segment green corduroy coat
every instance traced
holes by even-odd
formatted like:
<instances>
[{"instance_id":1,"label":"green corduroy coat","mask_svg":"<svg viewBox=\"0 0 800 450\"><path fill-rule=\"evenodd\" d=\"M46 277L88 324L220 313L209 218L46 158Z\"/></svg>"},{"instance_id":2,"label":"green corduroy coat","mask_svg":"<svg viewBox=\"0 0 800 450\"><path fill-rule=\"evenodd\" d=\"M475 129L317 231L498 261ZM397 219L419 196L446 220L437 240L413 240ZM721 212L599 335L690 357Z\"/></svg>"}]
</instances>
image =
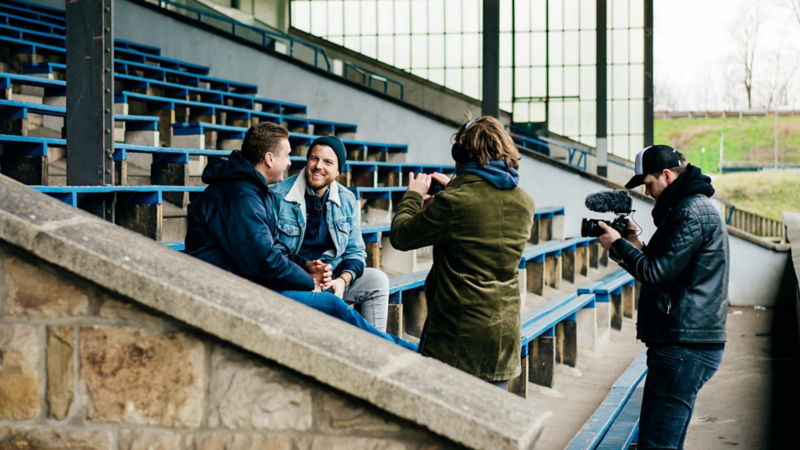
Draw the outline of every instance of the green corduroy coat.
<instances>
[{"instance_id":1,"label":"green corduroy coat","mask_svg":"<svg viewBox=\"0 0 800 450\"><path fill-rule=\"evenodd\" d=\"M517 377L520 373L520 294L518 278L518 266L533 224L534 203L532 198L519 187L507 190L497 189L478 175L464 173L453 179L445 190L441 191L425 210L421 212L423 197L415 192L407 192L397 207L390 234L392 247L405 251L432 245L434 265L425 282L428 313L420 343L420 353L437 359L487 381L502 381Z\"/></svg>"}]
</instances>

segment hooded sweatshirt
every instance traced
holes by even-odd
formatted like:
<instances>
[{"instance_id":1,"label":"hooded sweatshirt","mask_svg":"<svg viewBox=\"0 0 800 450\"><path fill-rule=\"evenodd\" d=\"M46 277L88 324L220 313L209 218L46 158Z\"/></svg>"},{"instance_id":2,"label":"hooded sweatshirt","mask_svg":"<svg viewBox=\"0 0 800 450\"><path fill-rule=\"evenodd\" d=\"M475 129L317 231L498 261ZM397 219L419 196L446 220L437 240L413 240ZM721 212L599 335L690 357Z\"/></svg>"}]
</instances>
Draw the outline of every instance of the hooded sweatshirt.
<instances>
[{"instance_id":1,"label":"hooded sweatshirt","mask_svg":"<svg viewBox=\"0 0 800 450\"><path fill-rule=\"evenodd\" d=\"M508 167L505 161L490 161L488 165L480 166L478 162L473 161L464 164L460 166L456 173L458 174L465 173L473 173L485 179L490 184L500 190L511 189L518 186L519 182L519 177L518 173L514 168Z\"/></svg>"},{"instance_id":2,"label":"hooded sweatshirt","mask_svg":"<svg viewBox=\"0 0 800 450\"><path fill-rule=\"evenodd\" d=\"M681 200L696 194L702 194L708 197L712 197L715 191L711 183L710 177L703 175L700 169L690 164L684 173L662 191L652 211L652 214L655 224L661 224L670 209Z\"/></svg>"},{"instance_id":3,"label":"hooded sweatshirt","mask_svg":"<svg viewBox=\"0 0 800 450\"><path fill-rule=\"evenodd\" d=\"M200 259L271 289L279 291L291 290L310 291L314 289L314 281L302 268L290 260L287 249L274 238L277 228L276 201L264 178L237 150L227 158L222 158L206 167L201 180L209 185L192 206L188 219L185 252Z\"/></svg>"}]
</instances>

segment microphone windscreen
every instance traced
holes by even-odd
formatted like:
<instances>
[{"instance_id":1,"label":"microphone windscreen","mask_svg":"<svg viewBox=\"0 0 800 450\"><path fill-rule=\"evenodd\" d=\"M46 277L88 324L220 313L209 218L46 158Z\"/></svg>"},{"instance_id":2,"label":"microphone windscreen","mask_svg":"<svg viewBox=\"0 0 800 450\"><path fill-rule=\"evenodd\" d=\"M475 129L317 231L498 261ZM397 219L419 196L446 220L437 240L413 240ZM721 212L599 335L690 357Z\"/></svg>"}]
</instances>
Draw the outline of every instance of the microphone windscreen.
<instances>
[{"instance_id":1,"label":"microphone windscreen","mask_svg":"<svg viewBox=\"0 0 800 450\"><path fill-rule=\"evenodd\" d=\"M598 212L630 213L632 208L632 199L625 190L615 190L613 191L605 191L593 194L586 197L585 204L587 208L593 211Z\"/></svg>"}]
</instances>

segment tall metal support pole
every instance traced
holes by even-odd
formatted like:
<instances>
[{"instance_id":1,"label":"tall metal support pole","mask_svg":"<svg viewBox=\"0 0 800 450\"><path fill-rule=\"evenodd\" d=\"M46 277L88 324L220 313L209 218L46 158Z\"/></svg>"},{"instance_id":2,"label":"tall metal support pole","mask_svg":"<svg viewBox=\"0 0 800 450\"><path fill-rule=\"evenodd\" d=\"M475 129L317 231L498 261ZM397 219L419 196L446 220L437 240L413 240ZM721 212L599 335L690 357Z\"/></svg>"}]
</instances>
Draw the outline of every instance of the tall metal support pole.
<instances>
[{"instance_id":1,"label":"tall metal support pole","mask_svg":"<svg viewBox=\"0 0 800 450\"><path fill-rule=\"evenodd\" d=\"M777 96L773 94L773 98L775 98L774 107L774 168L777 169L778 167L778 119L779 115L778 113Z\"/></svg>"},{"instance_id":2,"label":"tall metal support pole","mask_svg":"<svg viewBox=\"0 0 800 450\"><path fill-rule=\"evenodd\" d=\"M645 44L644 51L644 146L646 147L654 144L654 87L653 64L653 27L654 21L653 4L653 0L644 0L644 42ZM642 149L633 149L637 152Z\"/></svg>"},{"instance_id":3,"label":"tall metal support pole","mask_svg":"<svg viewBox=\"0 0 800 450\"><path fill-rule=\"evenodd\" d=\"M499 117L499 61L500 41L499 36L500 14L500 0L483 0L483 78L482 101L482 115L487 116Z\"/></svg>"},{"instance_id":4,"label":"tall metal support pole","mask_svg":"<svg viewBox=\"0 0 800 450\"><path fill-rule=\"evenodd\" d=\"M66 3L67 71L67 114L66 118L67 144L67 185L114 185L113 147L114 143L114 98L113 61L114 57L113 0L71 0Z\"/></svg>"},{"instance_id":5,"label":"tall metal support pole","mask_svg":"<svg viewBox=\"0 0 800 450\"><path fill-rule=\"evenodd\" d=\"M597 0L596 5L596 111L597 155L597 175L604 177L608 177L608 149L607 126L607 112L608 108L607 101L607 0Z\"/></svg>"}]
</instances>

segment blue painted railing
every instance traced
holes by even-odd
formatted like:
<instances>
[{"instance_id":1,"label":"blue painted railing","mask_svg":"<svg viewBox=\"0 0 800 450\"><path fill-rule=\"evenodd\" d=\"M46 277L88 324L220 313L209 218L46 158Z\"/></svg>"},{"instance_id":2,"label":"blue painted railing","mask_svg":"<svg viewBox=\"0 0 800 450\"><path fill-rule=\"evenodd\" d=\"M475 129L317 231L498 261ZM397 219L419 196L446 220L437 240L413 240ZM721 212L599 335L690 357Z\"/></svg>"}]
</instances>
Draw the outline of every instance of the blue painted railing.
<instances>
[{"instance_id":1,"label":"blue painted railing","mask_svg":"<svg viewBox=\"0 0 800 450\"><path fill-rule=\"evenodd\" d=\"M597 157L589 151L567 143L540 136L535 138L522 135L509 131L509 135L520 145L524 148L529 148L542 154L547 156L551 156L550 147L552 145L566 149L568 152L568 164L585 171L587 167L589 157ZM621 166L633 171L634 167L619 161L608 159L609 163Z\"/></svg>"},{"instance_id":2,"label":"blue painted railing","mask_svg":"<svg viewBox=\"0 0 800 450\"><path fill-rule=\"evenodd\" d=\"M362 76L362 84L368 85L371 89L373 86L373 80L384 82L384 94L388 94L388 87L390 83L395 84L400 88L400 99L404 100L404 85L400 82L392 79L386 76L349 62L344 62L344 78L348 78L349 69L353 69L357 73Z\"/></svg>"},{"instance_id":3,"label":"blue painted railing","mask_svg":"<svg viewBox=\"0 0 800 450\"><path fill-rule=\"evenodd\" d=\"M289 42L289 55L294 58L295 56L295 44L307 47L314 51L314 63L315 67L319 67L320 54L324 60L328 72L331 72L331 64L326 51L323 47L290 37L284 34L245 24L225 16L208 12L194 7L181 4L168 0L147 0L150 2L157 2L159 7L164 8L169 6L181 9L194 14L197 21L203 23L203 17L207 17L230 24L231 28L230 32L235 36L240 28L247 29L262 35L262 46L268 46L270 38L274 40L283 40Z\"/></svg>"}]
</instances>

